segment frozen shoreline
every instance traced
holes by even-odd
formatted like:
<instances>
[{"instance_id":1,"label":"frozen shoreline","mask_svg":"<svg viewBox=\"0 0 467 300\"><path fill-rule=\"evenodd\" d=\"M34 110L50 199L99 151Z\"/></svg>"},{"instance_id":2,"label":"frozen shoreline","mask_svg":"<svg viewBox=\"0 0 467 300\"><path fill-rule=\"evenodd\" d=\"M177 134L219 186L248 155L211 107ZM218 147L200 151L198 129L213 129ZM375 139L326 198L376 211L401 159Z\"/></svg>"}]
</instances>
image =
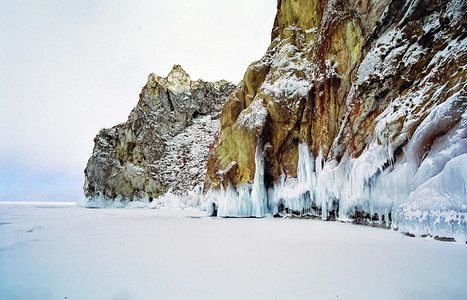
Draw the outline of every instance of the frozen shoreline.
<instances>
[{"instance_id":1,"label":"frozen shoreline","mask_svg":"<svg viewBox=\"0 0 467 300\"><path fill-rule=\"evenodd\" d=\"M410 299L462 298L467 292L467 248L465 244L440 242L430 238L411 238L394 231L334 222L306 220L264 218L260 219L210 218L204 212L194 209L177 210L165 209L83 209L74 207L72 203L58 205L54 203L8 204L2 203L0 212L0 299L42 299L46 298L63 299L140 299L144 298L165 299L234 299L245 298L268 299L346 299L361 298Z\"/></svg>"}]
</instances>

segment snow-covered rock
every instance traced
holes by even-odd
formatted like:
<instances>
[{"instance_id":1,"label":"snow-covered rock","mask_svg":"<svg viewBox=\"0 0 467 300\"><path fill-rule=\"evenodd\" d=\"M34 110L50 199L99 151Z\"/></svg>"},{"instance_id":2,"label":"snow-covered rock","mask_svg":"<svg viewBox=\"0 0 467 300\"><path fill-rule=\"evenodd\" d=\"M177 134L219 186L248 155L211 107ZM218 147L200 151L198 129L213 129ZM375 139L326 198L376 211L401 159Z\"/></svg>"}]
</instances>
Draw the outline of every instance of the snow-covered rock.
<instances>
[{"instance_id":1,"label":"snow-covered rock","mask_svg":"<svg viewBox=\"0 0 467 300\"><path fill-rule=\"evenodd\" d=\"M352 219L356 222L377 224L421 235L425 234L467 240L467 182L465 177L467 145L467 74L467 5L466 1L382 0L349 1L333 0L291 1L279 0L270 46L263 58L248 67L243 81L229 97L221 114L221 131L210 151L205 189L204 207L225 216L262 216L266 213L312 215L327 219ZM264 185L268 191L266 197L260 187ZM263 198L267 202L267 210L263 210Z\"/></svg>"},{"instance_id":2,"label":"snow-covered rock","mask_svg":"<svg viewBox=\"0 0 467 300\"><path fill-rule=\"evenodd\" d=\"M165 205L169 195L184 195L203 183L205 178L207 157L210 145L219 129L219 115L226 98L235 87L226 81L214 82L192 81L187 73L176 64L166 79L150 73L147 83L142 90L138 104L131 112L127 122L108 129L102 129L96 137L93 153L88 162L85 172L84 197L79 205L90 207L112 206L116 207L129 206L147 205L157 207ZM171 191L165 198L157 200L159 196Z\"/></svg>"}]
</instances>

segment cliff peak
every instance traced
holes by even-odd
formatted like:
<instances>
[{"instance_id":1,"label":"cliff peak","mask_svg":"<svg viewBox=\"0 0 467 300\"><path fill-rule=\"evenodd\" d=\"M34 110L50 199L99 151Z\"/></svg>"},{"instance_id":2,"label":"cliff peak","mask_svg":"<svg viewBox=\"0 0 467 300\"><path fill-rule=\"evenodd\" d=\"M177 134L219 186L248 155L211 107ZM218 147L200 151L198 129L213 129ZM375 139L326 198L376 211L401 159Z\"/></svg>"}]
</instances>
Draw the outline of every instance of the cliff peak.
<instances>
[{"instance_id":1,"label":"cliff peak","mask_svg":"<svg viewBox=\"0 0 467 300\"><path fill-rule=\"evenodd\" d=\"M171 71L166 78L169 84L175 92L182 92L187 90L190 88L191 80L191 79L187 72L179 65L174 65Z\"/></svg>"},{"instance_id":2,"label":"cliff peak","mask_svg":"<svg viewBox=\"0 0 467 300\"><path fill-rule=\"evenodd\" d=\"M203 183L206 171L205 167L209 146L219 128L219 115L228 94L233 90L234 86L228 82L213 83L200 81L191 81L190 77L179 65L175 65L167 77L163 78L153 73L149 74L147 82L140 95L140 100L130 114L127 122L108 129L103 129L96 135L94 149L85 170L84 200L82 206L106 206L114 204L124 205L130 201L139 200L149 202L170 190L176 194L183 194Z\"/></svg>"}]
</instances>

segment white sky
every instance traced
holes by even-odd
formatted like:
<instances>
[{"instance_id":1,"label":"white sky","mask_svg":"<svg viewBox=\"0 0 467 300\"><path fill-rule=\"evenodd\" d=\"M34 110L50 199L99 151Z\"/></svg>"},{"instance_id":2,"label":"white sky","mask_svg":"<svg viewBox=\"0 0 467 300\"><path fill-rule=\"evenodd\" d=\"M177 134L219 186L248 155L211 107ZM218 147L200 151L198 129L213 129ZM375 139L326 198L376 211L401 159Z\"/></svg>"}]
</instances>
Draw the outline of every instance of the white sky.
<instances>
[{"instance_id":1,"label":"white sky","mask_svg":"<svg viewBox=\"0 0 467 300\"><path fill-rule=\"evenodd\" d=\"M169 0L164 1L58 0L0 0L0 200L14 201L15 195L21 194L22 200L49 200L52 195L66 201L80 196L85 165L92 152L93 138L101 127L109 127L125 121L134 105L150 71L165 77L174 64L181 64L192 78L213 81L224 79L239 83L248 65L265 53L270 41L270 35L276 10L276 0L248 0L226 1L204 0L193 1Z\"/></svg>"}]
</instances>

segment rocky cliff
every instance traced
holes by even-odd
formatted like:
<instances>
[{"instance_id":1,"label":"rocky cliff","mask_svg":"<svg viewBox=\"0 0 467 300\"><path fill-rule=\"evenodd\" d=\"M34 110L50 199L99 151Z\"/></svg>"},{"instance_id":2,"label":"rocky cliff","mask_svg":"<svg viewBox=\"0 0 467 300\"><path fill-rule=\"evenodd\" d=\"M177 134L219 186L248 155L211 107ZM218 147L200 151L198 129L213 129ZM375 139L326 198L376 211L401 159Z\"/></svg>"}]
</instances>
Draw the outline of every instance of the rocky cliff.
<instances>
[{"instance_id":1,"label":"rocky cliff","mask_svg":"<svg viewBox=\"0 0 467 300\"><path fill-rule=\"evenodd\" d=\"M99 132L94 140L95 145L85 171L84 197L81 206L95 206L124 205L130 201L138 200L150 202L169 191L178 195L185 194L204 182L209 147L219 129L219 115L226 98L235 87L226 81L214 82L192 81L187 73L177 64L165 79L150 73L147 83L141 91L138 104L131 112L127 122Z\"/></svg>"},{"instance_id":2,"label":"rocky cliff","mask_svg":"<svg viewBox=\"0 0 467 300\"><path fill-rule=\"evenodd\" d=\"M461 0L323 0L279 0L271 44L263 58L249 66L240 85L228 98L222 111L220 135L216 138L210 151L205 186L205 209L222 216L262 216L267 213L320 216L324 219L352 219L358 222L374 223L418 234L428 234L466 239L467 227L467 109L466 92L467 34L466 2Z\"/></svg>"}]
</instances>

